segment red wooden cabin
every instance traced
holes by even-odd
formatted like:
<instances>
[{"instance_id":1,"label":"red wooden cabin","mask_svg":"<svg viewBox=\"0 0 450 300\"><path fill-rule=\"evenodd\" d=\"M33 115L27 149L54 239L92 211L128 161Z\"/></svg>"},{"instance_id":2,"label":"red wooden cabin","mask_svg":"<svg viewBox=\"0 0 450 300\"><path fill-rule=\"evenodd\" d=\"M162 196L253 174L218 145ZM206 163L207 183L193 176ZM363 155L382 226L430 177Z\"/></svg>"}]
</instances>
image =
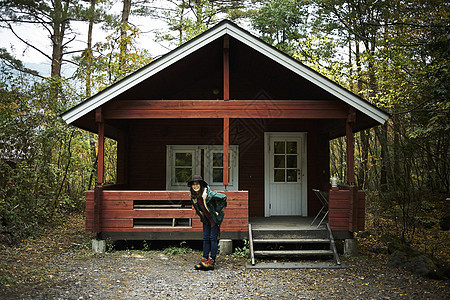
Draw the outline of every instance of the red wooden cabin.
<instances>
[{"instance_id":1,"label":"red wooden cabin","mask_svg":"<svg viewBox=\"0 0 450 300\"><path fill-rule=\"evenodd\" d=\"M347 135L348 167L349 181L354 184L353 133L385 122L389 115L230 22L223 22L62 114L67 123L97 133L99 138L98 187L93 191L87 191L86 216L87 230L98 233L101 238L124 239L201 239L201 225L190 205L186 182L193 174L201 174L214 190L223 191L229 196L225 220L221 228L222 238L242 239L247 237L249 217L293 216L313 217L322 206L311 189L329 190L330 194L330 211L328 221L333 231L351 232L364 228L364 192L358 192L352 184L345 190L330 190L329 153L329 139ZM118 141L117 185L103 186L103 160L105 135Z\"/></svg>"}]
</instances>

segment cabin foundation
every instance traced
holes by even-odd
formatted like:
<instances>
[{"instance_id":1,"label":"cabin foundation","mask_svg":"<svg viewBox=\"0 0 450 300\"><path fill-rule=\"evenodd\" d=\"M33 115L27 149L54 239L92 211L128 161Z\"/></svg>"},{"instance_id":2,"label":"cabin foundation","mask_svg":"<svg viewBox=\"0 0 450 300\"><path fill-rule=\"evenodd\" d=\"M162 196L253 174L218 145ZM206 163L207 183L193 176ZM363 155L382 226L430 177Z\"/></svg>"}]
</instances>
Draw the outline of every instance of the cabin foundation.
<instances>
[{"instance_id":1,"label":"cabin foundation","mask_svg":"<svg viewBox=\"0 0 450 300\"><path fill-rule=\"evenodd\" d=\"M222 239L220 240L219 241L219 248L220 254L224 255L228 255L233 253L233 241L230 239Z\"/></svg>"},{"instance_id":2,"label":"cabin foundation","mask_svg":"<svg viewBox=\"0 0 450 300\"><path fill-rule=\"evenodd\" d=\"M353 238L351 239L345 239L344 242L344 255L351 257L355 257L358 256L358 247L357 240Z\"/></svg>"},{"instance_id":3,"label":"cabin foundation","mask_svg":"<svg viewBox=\"0 0 450 300\"><path fill-rule=\"evenodd\" d=\"M95 253L105 253L106 251L106 240L102 240L94 239L92 241L92 251Z\"/></svg>"}]
</instances>

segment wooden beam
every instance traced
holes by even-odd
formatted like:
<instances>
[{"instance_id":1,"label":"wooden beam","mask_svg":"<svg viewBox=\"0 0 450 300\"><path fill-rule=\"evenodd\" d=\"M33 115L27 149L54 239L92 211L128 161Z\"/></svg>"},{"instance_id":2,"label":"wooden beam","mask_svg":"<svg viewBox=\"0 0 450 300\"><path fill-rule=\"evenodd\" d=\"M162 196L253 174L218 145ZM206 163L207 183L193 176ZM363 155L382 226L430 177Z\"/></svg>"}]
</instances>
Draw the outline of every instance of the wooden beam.
<instances>
[{"instance_id":1,"label":"wooden beam","mask_svg":"<svg viewBox=\"0 0 450 300\"><path fill-rule=\"evenodd\" d=\"M225 34L224 38L223 59L223 96L225 101L229 100L230 99L229 94L229 36Z\"/></svg>"},{"instance_id":2,"label":"wooden beam","mask_svg":"<svg viewBox=\"0 0 450 300\"><path fill-rule=\"evenodd\" d=\"M229 182L229 130L229 118L224 118L223 135L223 184L225 187L228 186Z\"/></svg>"},{"instance_id":3,"label":"wooden beam","mask_svg":"<svg viewBox=\"0 0 450 300\"><path fill-rule=\"evenodd\" d=\"M102 107L98 107L95 111L95 119L96 123L103 123L104 121Z\"/></svg>"},{"instance_id":4,"label":"wooden beam","mask_svg":"<svg viewBox=\"0 0 450 300\"><path fill-rule=\"evenodd\" d=\"M101 108L97 108L96 113L96 120L98 127L98 146L97 167L97 183L99 184L103 183L104 178L104 146L105 134L104 127L105 129L105 124L103 121L102 109Z\"/></svg>"},{"instance_id":5,"label":"wooden beam","mask_svg":"<svg viewBox=\"0 0 450 300\"><path fill-rule=\"evenodd\" d=\"M108 103L104 110L103 117L106 119L133 119L137 118L148 119L181 118L259 118L285 119L287 118L294 119L347 119L348 115L348 109L346 105L337 101L333 101L289 100L231 100L227 101L223 100L122 100Z\"/></svg>"}]
</instances>

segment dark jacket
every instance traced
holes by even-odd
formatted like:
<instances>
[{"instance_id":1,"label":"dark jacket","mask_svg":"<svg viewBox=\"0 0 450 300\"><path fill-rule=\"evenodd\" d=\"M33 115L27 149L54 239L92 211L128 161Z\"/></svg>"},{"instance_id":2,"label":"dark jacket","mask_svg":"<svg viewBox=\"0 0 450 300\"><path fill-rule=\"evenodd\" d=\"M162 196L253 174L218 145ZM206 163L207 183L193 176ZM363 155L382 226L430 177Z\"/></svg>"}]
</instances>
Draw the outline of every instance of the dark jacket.
<instances>
[{"instance_id":1,"label":"dark jacket","mask_svg":"<svg viewBox=\"0 0 450 300\"><path fill-rule=\"evenodd\" d=\"M220 226L223 220L225 214L222 208L226 207L227 203L226 201L227 199L226 195L221 193L211 191L208 185L204 190L202 197L205 206L210 213L214 222ZM197 199L191 196L191 200L196 212L200 217L201 221L205 224L209 222L201 210L197 202Z\"/></svg>"}]
</instances>

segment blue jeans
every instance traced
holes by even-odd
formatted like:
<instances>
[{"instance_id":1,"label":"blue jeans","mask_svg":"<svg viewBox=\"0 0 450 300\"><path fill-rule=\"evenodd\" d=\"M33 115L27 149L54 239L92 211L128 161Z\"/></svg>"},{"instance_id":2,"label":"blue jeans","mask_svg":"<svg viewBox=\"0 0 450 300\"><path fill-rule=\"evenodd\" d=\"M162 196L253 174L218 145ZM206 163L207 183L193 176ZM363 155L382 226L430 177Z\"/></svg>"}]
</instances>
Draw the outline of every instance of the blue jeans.
<instances>
[{"instance_id":1,"label":"blue jeans","mask_svg":"<svg viewBox=\"0 0 450 300\"><path fill-rule=\"evenodd\" d=\"M210 257L215 260L217 255L218 249L218 241L219 227L216 223L212 228L209 223L207 224L203 224L203 257L206 258Z\"/></svg>"}]
</instances>

